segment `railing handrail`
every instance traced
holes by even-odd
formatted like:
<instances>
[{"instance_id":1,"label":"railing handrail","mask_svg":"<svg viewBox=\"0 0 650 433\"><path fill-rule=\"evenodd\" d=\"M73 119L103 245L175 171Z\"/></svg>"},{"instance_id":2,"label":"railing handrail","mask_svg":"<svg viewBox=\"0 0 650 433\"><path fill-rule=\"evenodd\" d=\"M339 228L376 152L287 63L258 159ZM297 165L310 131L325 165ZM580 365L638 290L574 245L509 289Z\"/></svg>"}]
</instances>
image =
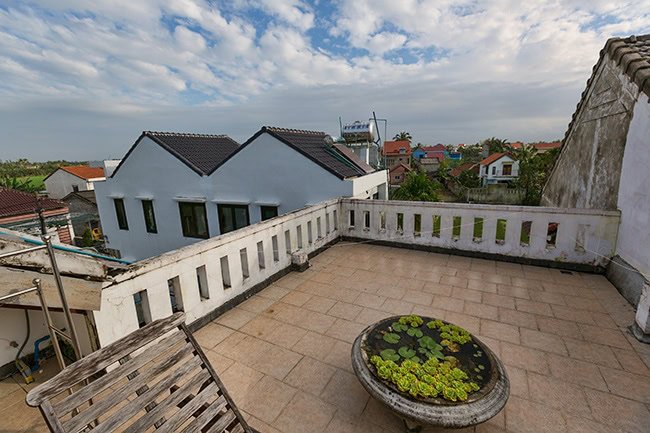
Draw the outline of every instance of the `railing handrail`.
<instances>
[{"instance_id":1,"label":"railing handrail","mask_svg":"<svg viewBox=\"0 0 650 433\"><path fill-rule=\"evenodd\" d=\"M439 208L462 209L474 209L497 212L504 211L511 212L550 213L561 214L584 215L621 216L620 210L579 209L577 208L563 208L532 206L512 205L476 204L460 203L436 202L403 201L395 200L369 200L346 198L340 199L344 203L360 203L372 206L407 206Z\"/></svg>"}]
</instances>

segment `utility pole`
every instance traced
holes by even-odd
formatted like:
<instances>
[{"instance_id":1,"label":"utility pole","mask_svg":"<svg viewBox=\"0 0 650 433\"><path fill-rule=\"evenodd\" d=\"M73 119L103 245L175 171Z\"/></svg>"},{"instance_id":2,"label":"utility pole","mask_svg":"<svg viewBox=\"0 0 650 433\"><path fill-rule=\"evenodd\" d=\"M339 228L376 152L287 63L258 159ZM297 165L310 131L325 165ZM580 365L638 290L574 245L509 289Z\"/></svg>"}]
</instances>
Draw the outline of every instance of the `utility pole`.
<instances>
[{"instance_id":1,"label":"utility pole","mask_svg":"<svg viewBox=\"0 0 650 433\"><path fill-rule=\"evenodd\" d=\"M47 229L44 215L43 214L43 209L41 208L40 201L40 197L39 197L37 192L34 193L34 194L36 202L36 212L38 215L39 220L40 224L41 234L43 236L47 235Z\"/></svg>"}]
</instances>

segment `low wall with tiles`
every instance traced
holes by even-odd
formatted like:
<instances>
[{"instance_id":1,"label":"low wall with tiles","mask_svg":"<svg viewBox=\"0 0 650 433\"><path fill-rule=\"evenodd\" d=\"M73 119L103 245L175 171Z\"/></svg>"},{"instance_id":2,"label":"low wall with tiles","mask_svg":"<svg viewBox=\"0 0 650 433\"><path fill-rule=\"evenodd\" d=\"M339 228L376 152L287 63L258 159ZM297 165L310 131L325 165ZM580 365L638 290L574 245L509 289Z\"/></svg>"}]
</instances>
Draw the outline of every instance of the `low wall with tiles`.
<instances>
[{"instance_id":1,"label":"low wall with tiles","mask_svg":"<svg viewBox=\"0 0 650 433\"><path fill-rule=\"evenodd\" d=\"M102 289L101 311L93 313L100 344L104 346L130 333L145 323L171 315L174 311L185 310L188 324L206 316L238 297L244 297L256 287L288 271L291 265L291 254L300 249L309 254L318 250L339 237L339 200L335 199L299 210L229 233L184 247L134 264L125 272L114 277L114 281Z\"/></svg>"},{"instance_id":2,"label":"low wall with tiles","mask_svg":"<svg viewBox=\"0 0 650 433\"><path fill-rule=\"evenodd\" d=\"M405 244L425 249L444 250L463 255L485 255L525 263L555 264L559 265L572 264L585 269L605 267L615 251L620 215L619 211L611 211L539 207L417 202L341 199L341 235L346 238L366 239L386 244Z\"/></svg>"}]
</instances>

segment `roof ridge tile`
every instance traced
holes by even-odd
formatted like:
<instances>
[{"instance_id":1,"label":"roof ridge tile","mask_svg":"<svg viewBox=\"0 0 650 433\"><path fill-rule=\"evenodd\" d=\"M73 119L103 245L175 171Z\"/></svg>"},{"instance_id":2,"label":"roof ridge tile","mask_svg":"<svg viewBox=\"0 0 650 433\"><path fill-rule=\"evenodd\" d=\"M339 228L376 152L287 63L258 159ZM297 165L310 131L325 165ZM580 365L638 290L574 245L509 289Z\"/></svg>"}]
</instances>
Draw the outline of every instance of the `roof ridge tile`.
<instances>
[{"instance_id":1,"label":"roof ridge tile","mask_svg":"<svg viewBox=\"0 0 650 433\"><path fill-rule=\"evenodd\" d=\"M278 132L283 132L303 134L318 135L328 135L327 133L322 131L304 130L289 128L285 128L269 126L263 126L262 129L267 131Z\"/></svg>"}]
</instances>

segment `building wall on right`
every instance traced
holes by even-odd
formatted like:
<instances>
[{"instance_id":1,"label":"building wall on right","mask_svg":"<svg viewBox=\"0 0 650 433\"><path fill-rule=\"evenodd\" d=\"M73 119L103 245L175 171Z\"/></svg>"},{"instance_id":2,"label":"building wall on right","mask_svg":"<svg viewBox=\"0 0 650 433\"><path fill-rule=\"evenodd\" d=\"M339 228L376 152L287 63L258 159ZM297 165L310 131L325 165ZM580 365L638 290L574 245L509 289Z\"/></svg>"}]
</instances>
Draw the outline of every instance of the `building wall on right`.
<instances>
[{"instance_id":1,"label":"building wall on right","mask_svg":"<svg viewBox=\"0 0 650 433\"><path fill-rule=\"evenodd\" d=\"M628 281L634 281L636 289L624 294L629 301L636 304L640 293L641 280L636 276L632 276L625 272L621 272L627 267L633 267L648 280L650 276L650 175L650 108L650 98L642 92L634 107L633 115L629 128L622 165L618 195L618 207L621 211L621 217L616 250L616 254L621 260L616 260L609 273L612 278Z\"/></svg>"},{"instance_id":2,"label":"building wall on right","mask_svg":"<svg viewBox=\"0 0 650 433\"><path fill-rule=\"evenodd\" d=\"M623 71L616 60L611 58L606 51L599 63L569 128L555 166L544 188L541 202L542 206L615 210L618 204L617 197L624 149L629 126L634 106L639 94L639 88Z\"/></svg>"}]
</instances>

